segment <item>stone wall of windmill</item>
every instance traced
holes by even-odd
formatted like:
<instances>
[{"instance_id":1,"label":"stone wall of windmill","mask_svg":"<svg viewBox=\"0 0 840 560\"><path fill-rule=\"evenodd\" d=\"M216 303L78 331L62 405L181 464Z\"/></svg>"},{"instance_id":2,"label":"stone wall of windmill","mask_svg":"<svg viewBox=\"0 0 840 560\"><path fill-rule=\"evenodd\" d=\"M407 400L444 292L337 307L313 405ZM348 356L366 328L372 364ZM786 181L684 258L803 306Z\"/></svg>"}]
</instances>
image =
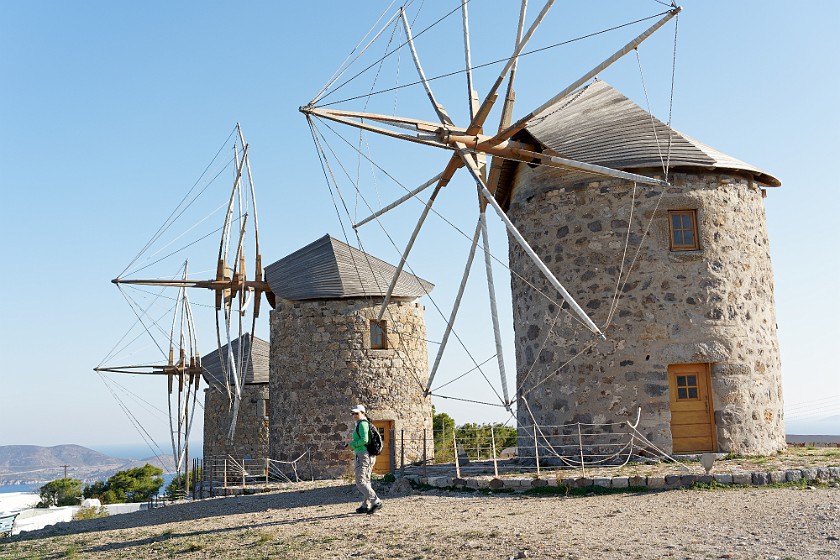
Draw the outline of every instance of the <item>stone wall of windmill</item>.
<instances>
[{"instance_id":1,"label":"stone wall of windmill","mask_svg":"<svg viewBox=\"0 0 840 560\"><path fill-rule=\"evenodd\" d=\"M222 386L210 387L205 390L204 440L203 451L205 458L229 456L238 459L263 459L268 457L269 443L269 383L247 384L243 387L240 408L238 413L234 439L232 444L228 444L227 437L230 425L231 411L231 402L227 391Z\"/></svg>"},{"instance_id":2,"label":"stone wall of windmill","mask_svg":"<svg viewBox=\"0 0 840 560\"><path fill-rule=\"evenodd\" d=\"M554 301L540 295L528 282L547 294L553 293L521 248L510 242L510 267L525 279L512 275L519 395L528 401L518 407L518 424L554 426L577 422L598 423L635 419L637 408L642 408L640 431L657 446L668 452L716 451L766 455L785 448L781 373L763 186L778 186L777 179L678 134L657 121L658 133L664 145L672 134L672 185L666 189L545 168L519 165L511 173L508 215L545 262L599 327L605 327L607 341L600 341ZM529 131L530 140L568 156L588 162L627 167L646 150L652 156L646 170L640 162L632 170L656 175L657 150L640 124L635 133L615 128L610 118L599 121L599 110L620 110L624 116L636 114L650 126L650 116L607 85L598 85ZM586 138L587 146L576 144L576 138Z\"/></svg>"},{"instance_id":3,"label":"stone wall of windmill","mask_svg":"<svg viewBox=\"0 0 840 560\"><path fill-rule=\"evenodd\" d=\"M266 278L279 301L270 318L271 339L270 388L271 396L271 459L283 462L292 461L307 453L315 476L321 478L340 476L347 470L352 455L345 445L355 425L349 410L356 404L364 404L372 421L381 421L396 434L389 457L380 457L376 464L383 466L390 456L410 462L422 459L424 428L431 435L432 419L431 398L422 394L428 371L424 309L416 298L432 290L432 285L404 272L381 323L376 320L394 267L327 236L266 268ZM381 326L387 336L380 338L370 331Z\"/></svg>"},{"instance_id":4,"label":"stone wall of windmill","mask_svg":"<svg viewBox=\"0 0 840 560\"><path fill-rule=\"evenodd\" d=\"M244 381L233 441L227 442L231 422L232 396L222 381L224 377L217 350L201 358L205 381L210 385L205 391L203 456L205 461L227 457L240 461L244 459L264 459L269 456L269 413L270 405L268 371L269 343L246 333L240 353L240 339L233 340L232 347L235 364L240 355L245 356L251 354L243 375ZM227 356L227 344L221 350L221 356ZM235 390L231 384L230 391Z\"/></svg>"}]
</instances>

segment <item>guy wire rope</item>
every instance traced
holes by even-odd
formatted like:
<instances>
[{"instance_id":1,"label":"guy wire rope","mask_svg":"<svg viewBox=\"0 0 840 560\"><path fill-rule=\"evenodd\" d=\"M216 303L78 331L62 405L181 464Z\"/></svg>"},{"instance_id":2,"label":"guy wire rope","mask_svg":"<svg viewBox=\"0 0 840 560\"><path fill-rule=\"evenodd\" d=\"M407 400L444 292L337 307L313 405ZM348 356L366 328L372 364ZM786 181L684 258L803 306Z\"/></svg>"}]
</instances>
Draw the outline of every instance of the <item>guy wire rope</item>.
<instances>
[{"instance_id":1,"label":"guy wire rope","mask_svg":"<svg viewBox=\"0 0 840 560\"><path fill-rule=\"evenodd\" d=\"M668 13L666 11L616 26L543 47L529 51L524 51L519 54L519 58L539 53L554 48L563 46L643 22L660 17ZM318 105L320 107L327 107L363 98L377 95L422 84L422 81L415 81L391 88L370 93L351 97ZM472 70L476 70L508 62L508 57L472 66L468 69L462 69L427 78L427 82L430 82L455 76ZM325 99L329 95L325 95L318 100ZM422 34L418 32L415 39ZM397 48L402 49L404 44ZM376 64L368 67L365 71Z\"/></svg>"},{"instance_id":2,"label":"guy wire rope","mask_svg":"<svg viewBox=\"0 0 840 560\"><path fill-rule=\"evenodd\" d=\"M310 125L312 128L313 124L310 119ZM358 186L357 185L356 188L358 194L359 192ZM347 212L346 203L345 205L345 209ZM348 213L348 218L350 218L349 211ZM338 188L338 186L336 183L336 187ZM626 252L626 246L625 248L625 254ZM341 196L340 194L339 192L339 196ZM342 196L342 200L343 202L343 198ZM440 312L439 308L438 311ZM337 211L337 206L336 209ZM346 237L346 232L345 235ZM620 280L620 275L619 278ZM492 388L492 383L491 386ZM341 223L343 224L343 222ZM343 225L341 226L343 227ZM612 305L611 307L613 307ZM543 381L545 381L544 379ZM351 181L352 183L352 180ZM623 266L623 263L622 264ZM561 308L562 310L562 307ZM482 373L483 375L483 372ZM486 379L486 376L485 377ZM498 394L497 395L498 397Z\"/></svg>"},{"instance_id":3,"label":"guy wire rope","mask_svg":"<svg viewBox=\"0 0 840 560\"><path fill-rule=\"evenodd\" d=\"M218 157L237 128L234 127L216 154L193 185L155 233L140 251L129 263L117 277L122 277L126 272L164 232L176 222L177 218L181 216L185 210L191 206L195 201L213 182L224 169L224 168L212 179L208 183L193 199L190 203L179 212L177 211L185 202Z\"/></svg>"},{"instance_id":4,"label":"guy wire rope","mask_svg":"<svg viewBox=\"0 0 840 560\"><path fill-rule=\"evenodd\" d=\"M504 400L498 393L495 388L486 376L479 366L477 361L457 333L453 328L453 333L470 359L474 364L482 375L501 402L504 402ZM313 132L313 137L319 150L319 155L322 159L326 159L326 153L320 143L320 138L324 138L322 134L317 133L317 128L312 121L308 118L310 121L310 127ZM344 197L341 195L337 180L335 180L334 175L331 170L331 167L326 163L322 163L322 168L325 164L330 171L329 175L333 177L332 183L330 183L332 191L333 184L338 192L339 199L343 202L342 203L349 220L350 219L349 210L346 205L344 201ZM442 311L435 300L425 289L425 287L423 287L424 292L443 319L448 324L448 319L444 316ZM387 229L379 222L379 218L377 217L377 221L380 225L385 233L387 237L396 250L399 251L399 249L393 239L387 231ZM330 151L344 172L346 177L352 182L346 170L341 163L339 158L338 158L333 150L330 147ZM409 272L415 276L417 276L414 272L410 265L406 262L405 264L408 268ZM362 199L366 206L372 211L364 196L362 194ZM343 231L344 229L343 220L339 220ZM336 210L338 213L338 209L336 205ZM357 193L358 191L358 187L356 187ZM330 145L327 143L328 147ZM323 140L326 142L326 139ZM325 173L326 176L326 170ZM345 234L346 237L346 231ZM358 238L358 232L357 235Z\"/></svg>"},{"instance_id":5,"label":"guy wire rope","mask_svg":"<svg viewBox=\"0 0 840 560\"><path fill-rule=\"evenodd\" d=\"M393 50L389 52L381 58L372 63L347 80L343 82L330 91L311 101L309 105L314 105L314 103L330 96L381 62L381 60L390 56L401 49L409 43L406 42L401 44ZM415 39L421 36L431 29L439 24L453 14L461 10L461 6L460 5L418 33L414 35ZM463 0L468 3L471 0ZM366 97L364 96L359 96L355 98Z\"/></svg>"}]
</instances>

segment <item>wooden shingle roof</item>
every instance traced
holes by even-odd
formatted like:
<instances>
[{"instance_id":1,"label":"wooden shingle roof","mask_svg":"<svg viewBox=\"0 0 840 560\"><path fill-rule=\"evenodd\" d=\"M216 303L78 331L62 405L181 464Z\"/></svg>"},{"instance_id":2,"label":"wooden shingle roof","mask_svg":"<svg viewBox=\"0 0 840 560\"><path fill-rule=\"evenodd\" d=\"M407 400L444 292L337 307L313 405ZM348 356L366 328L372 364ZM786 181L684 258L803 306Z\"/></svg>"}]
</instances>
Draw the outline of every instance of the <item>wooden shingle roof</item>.
<instances>
[{"instance_id":1,"label":"wooden shingle roof","mask_svg":"<svg viewBox=\"0 0 840 560\"><path fill-rule=\"evenodd\" d=\"M700 168L708 170L732 170L750 173L758 183L768 186L781 186L780 181L775 177L751 165L723 153L669 127L605 82L597 80L562 99L531 120L526 127L527 133L544 147L566 158L621 170L663 167L662 161L666 157L670 140L670 168Z\"/></svg>"},{"instance_id":2,"label":"wooden shingle roof","mask_svg":"<svg viewBox=\"0 0 840 560\"><path fill-rule=\"evenodd\" d=\"M385 295L396 268L392 265L329 236L326 235L265 268L265 278L275 296L294 301L321 299L338 299L362 297L381 297ZM396 298L418 298L432 291L434 285L403 270L391 295Z\"/></svg>"},{"instance_id":3,"label":"wooden shingle roof","mask_svg":"<svg viewBox=\"0 0 840 560\"><path fill-rule=\"evenodd\" d=\"M248 332L239 338L232 341L231 345L234 361L239 354L240 341L242 341L245 356L250 350L251 358L244 375L244 384L257 384L269 382L269 343L257 337L252 337ZM228 345L224 345L220 350L218 349L202 357L201 362L204 379L209 385L224 386L224 376L221 365L220 352L226 363L228 354ZM230 376L230 369L226 368ZM242 373L237 371L241 378Z\"/></svg>"}]
</instances>

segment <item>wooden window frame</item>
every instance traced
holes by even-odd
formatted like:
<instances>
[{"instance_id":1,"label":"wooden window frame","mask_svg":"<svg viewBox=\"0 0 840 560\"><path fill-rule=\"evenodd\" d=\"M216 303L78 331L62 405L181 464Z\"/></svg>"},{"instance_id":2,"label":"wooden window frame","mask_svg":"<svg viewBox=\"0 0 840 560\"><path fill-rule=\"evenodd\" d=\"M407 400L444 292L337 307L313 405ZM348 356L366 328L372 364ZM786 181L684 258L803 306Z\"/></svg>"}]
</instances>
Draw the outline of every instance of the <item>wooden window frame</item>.
<instances>
[{"instance_id":1,"label":"wooden window frame","mask_svg":"<svg viewBox=\"0 0 840 560\"><path fill-rule=\"evenodd\" d=\"M387 320L382 320L380 321L372 320L370 322L370 335L369 339L370 343L370 349L375 350L388 350L388 341ZM381 338L380 342L374 344L374 330L377 326L379 329Z\"/></svg>"},{"instance_id":2,"label":"wooden window frame","mask_svg":"<svg viewBox=\"0 0 840 560\"><path fill-rule=\"evenodd\" d=\"M677 374L676 379L677 401L699 401L700 399L699 393L700 391L698 384L698 380L696 374ZM681 396L680 390L685 390L685 396ZM694 396L690 395L693 388ZM681 386L680 382L681 380L685 381ZM693 381L689 378L693 378Z\"/></svg>"},{"instance_id":3,"label":"wooden window frame","mask_svg":"<svg viewBox=\"0 0 840 560\"><path fill-rule=\"evenodd\" d=\"M686 210L668 210L669 247L671 252L696 251L700 250L698 218L697 209L690 209ZM673 220L675 216L687 216L690 220L690 224L689 228L680 228L676 231L685 232L691 232L693 240L693 244L677 243L675 237L675 231Z\"/></svg>"}]
</instances>

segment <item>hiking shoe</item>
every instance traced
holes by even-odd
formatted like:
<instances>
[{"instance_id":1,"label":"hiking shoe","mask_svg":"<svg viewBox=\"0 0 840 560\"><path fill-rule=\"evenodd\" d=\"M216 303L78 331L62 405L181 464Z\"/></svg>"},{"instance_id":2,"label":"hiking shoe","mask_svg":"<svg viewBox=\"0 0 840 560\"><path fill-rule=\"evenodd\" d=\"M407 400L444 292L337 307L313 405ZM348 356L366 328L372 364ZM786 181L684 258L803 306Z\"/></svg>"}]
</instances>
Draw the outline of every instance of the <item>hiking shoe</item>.
<instances>
[{"instance_id":1,"label":"hiking shoe","mask_svg":"<svg viewBox=\"0 0 840 560\"><path fill-rule=\"evenodd\" d=\"M364 505L362 505L355 510L355 513L360 514L372 513L371 512L371 508L368 507Z\"/></svg>"},{"instance_id":2,"label":"hiking shoe","mask_svg":"<svg viewBox=\"0 0 840 560\"><path fill-rule=\"evenodd\" d=\"M372 514L376 511L382 508L383 504L381 500L375 502L367 511L368 514Z\"/></svg>"}]
</instances>

